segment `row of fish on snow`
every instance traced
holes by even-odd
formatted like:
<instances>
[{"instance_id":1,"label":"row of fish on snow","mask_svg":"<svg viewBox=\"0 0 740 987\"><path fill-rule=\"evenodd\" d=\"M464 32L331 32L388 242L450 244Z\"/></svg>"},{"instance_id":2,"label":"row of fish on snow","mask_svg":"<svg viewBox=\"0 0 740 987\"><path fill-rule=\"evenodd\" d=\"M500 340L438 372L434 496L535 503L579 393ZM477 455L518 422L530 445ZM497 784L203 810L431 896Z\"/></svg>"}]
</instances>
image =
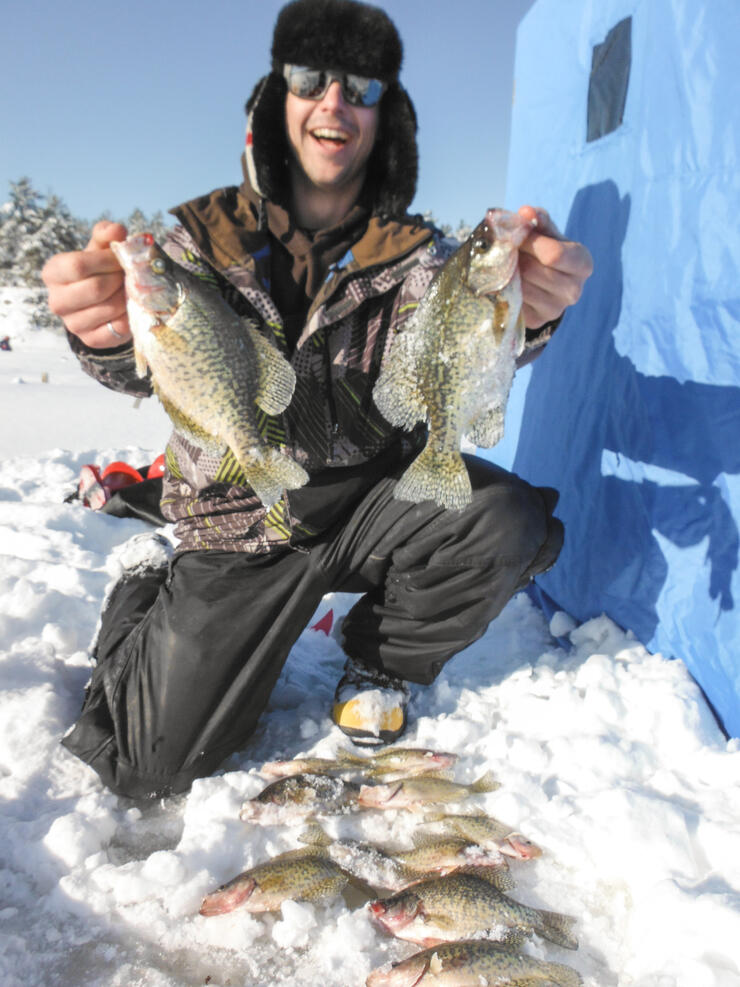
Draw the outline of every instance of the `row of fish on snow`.
<instances>
[{"instance_id":1,"label":"row of fish on snow","mask_svg":"<svg viewBox=\"0 0 740 987\"><path fill-rule=\"evenodd\" d=\"M508 860L531 861L541 854L540 848L493 817L474 811L446 812L473 797L499 787L489 773L468 785L452 780L456 755L424 749L393 747L366 757L343 750L333 759L313 757L264 763L260 773L270 783L256 796L243 804L239 817L248 824L263 825L306 823L300 837L301 847L283 853L240 874L204 898L199 914L210 918L242 908L252 913L276 912L286 900L319 902L343 893L350 885L363 893L370 918L380 931L426 948L395 965L377 968L367 979L367 987L459 987L489 985L525 987L577 987L583 980L569 965L542 961L520 950L533 933L564 948L578 949L573 917L524 905L508 895L514 884ZM359 841L332 839L320 823L322 816L375 810L402 810L417 813L422 827L411 848L391 849Z\"/></svg>"}]
</instances>

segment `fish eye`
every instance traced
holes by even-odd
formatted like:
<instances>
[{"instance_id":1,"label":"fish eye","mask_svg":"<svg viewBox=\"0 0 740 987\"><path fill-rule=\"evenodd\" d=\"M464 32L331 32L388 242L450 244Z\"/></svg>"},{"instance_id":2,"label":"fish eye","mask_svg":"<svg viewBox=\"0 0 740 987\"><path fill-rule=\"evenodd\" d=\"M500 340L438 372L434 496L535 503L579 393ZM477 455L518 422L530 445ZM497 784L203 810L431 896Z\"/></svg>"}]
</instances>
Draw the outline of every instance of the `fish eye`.
<instances>
[{"instance_id":1,"label":"fish eye","mask_svg":"<svg viewBox=\"0 0 740 987\"><path fill-rule=\"evenodd\" d=\"M161 257L156 257L152 259L150 266L152 270L157 274L161 274L165 273L166 267L165 261Z\"/></svg>"},{"instance_id":2,"label":"fish eye","mask_svg":"<svg viewBox=\"0 0 740 987\"><path fill-rule=\"evenodd\" d=\"M485 239L479 236L473 243L473 248L476 253L481 253L487 250L488 245Z\"/></svg>"}]
</instances>

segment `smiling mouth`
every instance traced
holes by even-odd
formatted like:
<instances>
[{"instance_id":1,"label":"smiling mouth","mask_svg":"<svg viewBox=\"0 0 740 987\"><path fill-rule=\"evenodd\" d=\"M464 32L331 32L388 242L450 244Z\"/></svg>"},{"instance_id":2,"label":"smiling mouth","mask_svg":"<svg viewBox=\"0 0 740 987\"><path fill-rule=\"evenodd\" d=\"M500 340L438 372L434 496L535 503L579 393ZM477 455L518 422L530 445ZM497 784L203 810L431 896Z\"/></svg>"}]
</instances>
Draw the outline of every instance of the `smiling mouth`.
<instances>
[{"instance_id":1,"label":"smiling mouth","mask_svg":"<svg viewBox=\"0 0 740 987\"><path fill-rule=\"evenodd\" d=\"M323 146L340 147L344 146L349 140L349 136L346 132L332 128L323 127L311 130L311 136Z\"/></svg>"}]
</instances>

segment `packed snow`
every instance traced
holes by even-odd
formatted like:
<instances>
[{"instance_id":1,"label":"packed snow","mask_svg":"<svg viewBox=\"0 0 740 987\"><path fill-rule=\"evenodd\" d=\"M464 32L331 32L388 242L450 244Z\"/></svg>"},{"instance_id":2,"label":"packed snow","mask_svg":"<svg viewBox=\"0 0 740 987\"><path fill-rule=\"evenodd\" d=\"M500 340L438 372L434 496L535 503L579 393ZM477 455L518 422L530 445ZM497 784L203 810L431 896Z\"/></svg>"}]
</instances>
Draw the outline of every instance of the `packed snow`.
<instances>
[{"instance_id":1,"label":"packed snow","mask_svg":"<svg viewBox=\"0 0 740 987\"><path fill-rule=\"evenodd\" d=\"M252 742L213 777L196 782L189 794L148 804L119 799L104 789L93 771L61 748L59 739L75 720L89 672L88 651L106 586L119 570L124 543L151 528L142 522L115 519L66 501L84 463L122 459L141 466L162 451L169 427L154 400L134 409L132 398L109 393L84 377L60 336L28 329L17 289L0 290L0 337L10 334L12 351L0 353L2 432L0 436L0 689L0 981L7 987L32 984L166 987L285 984L360 987L372 969L412 954L416 948L383 935L370 921L363 899L314 904L288 902L271 917L241 912L206 918L197 914L204 895L245 869L297 844L302 825L257 826L239 821L240 805L267 784L257 772L263 761L309 753L328 757L349 744L329 719L330 702L344 660L335 636L306 628L293 651ZM457 780L471 782L490 769L502 787L464 803L500 818L544 848L540 859L510 863L518 901L578 916L579 949L573 953L535 937L524 951L577 968L586 987L736 987L740 982L740 743L724 738L683 664L651 654L603 615L579 626L561 612L549 624L525 593L514 598L480 641L450 662L432 687L412 687L410 726L403 743L458 752ZM419 821L412 813L369 811L324 820L330 835L408 846ZM332 610L336 623L354 598L337 594L324 600L312 624Z\"/></svg>"}]
</instances>

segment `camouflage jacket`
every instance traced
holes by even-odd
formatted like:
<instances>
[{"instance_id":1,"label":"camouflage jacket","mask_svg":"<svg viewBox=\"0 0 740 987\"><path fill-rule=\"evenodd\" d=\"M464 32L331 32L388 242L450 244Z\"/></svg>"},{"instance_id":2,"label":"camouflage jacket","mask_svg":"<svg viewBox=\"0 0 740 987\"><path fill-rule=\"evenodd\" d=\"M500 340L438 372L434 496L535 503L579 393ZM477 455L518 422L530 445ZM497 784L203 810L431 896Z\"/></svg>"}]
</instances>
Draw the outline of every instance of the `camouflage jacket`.
<instances>
[{"instance_id":1,"label":"camouflage jacket","mask_svg":"<svg viewBox=\"0 0 740 987\"><path fill-rule=\"evenodd\" d=\"M372 389L391 342L415 310L435 272L457 245L418 220L382 223L375 217L348 254L333 266L311 306L303 331L293 352L289 353L277 300L269 295L270 234L259 230L254 209L237 188L225 188L173 210L180 222L163 245L176 262L216 285L230 304L242 315L258 320L262 332L291 361L298 382L289 408L277 418L260 412L263 435L294 457L311 474L308 485L286 493L268 512L252 492L228 447L218 455L203 450L174 430L166 448L162 512L174 524L180 551L211 549L263 554L301 545L329 528L382 477L396 471L423 446L425 430L421 425L412 433L402 432L385 421L372 402ZM70 336L70 342L86 372L113 389L140 396L151 394L150 380L137 377L131 343L110 350L91 350ZM537 333L528 341L531 349L540 349L548 334Z\"/></svg>"}]
</instances>

